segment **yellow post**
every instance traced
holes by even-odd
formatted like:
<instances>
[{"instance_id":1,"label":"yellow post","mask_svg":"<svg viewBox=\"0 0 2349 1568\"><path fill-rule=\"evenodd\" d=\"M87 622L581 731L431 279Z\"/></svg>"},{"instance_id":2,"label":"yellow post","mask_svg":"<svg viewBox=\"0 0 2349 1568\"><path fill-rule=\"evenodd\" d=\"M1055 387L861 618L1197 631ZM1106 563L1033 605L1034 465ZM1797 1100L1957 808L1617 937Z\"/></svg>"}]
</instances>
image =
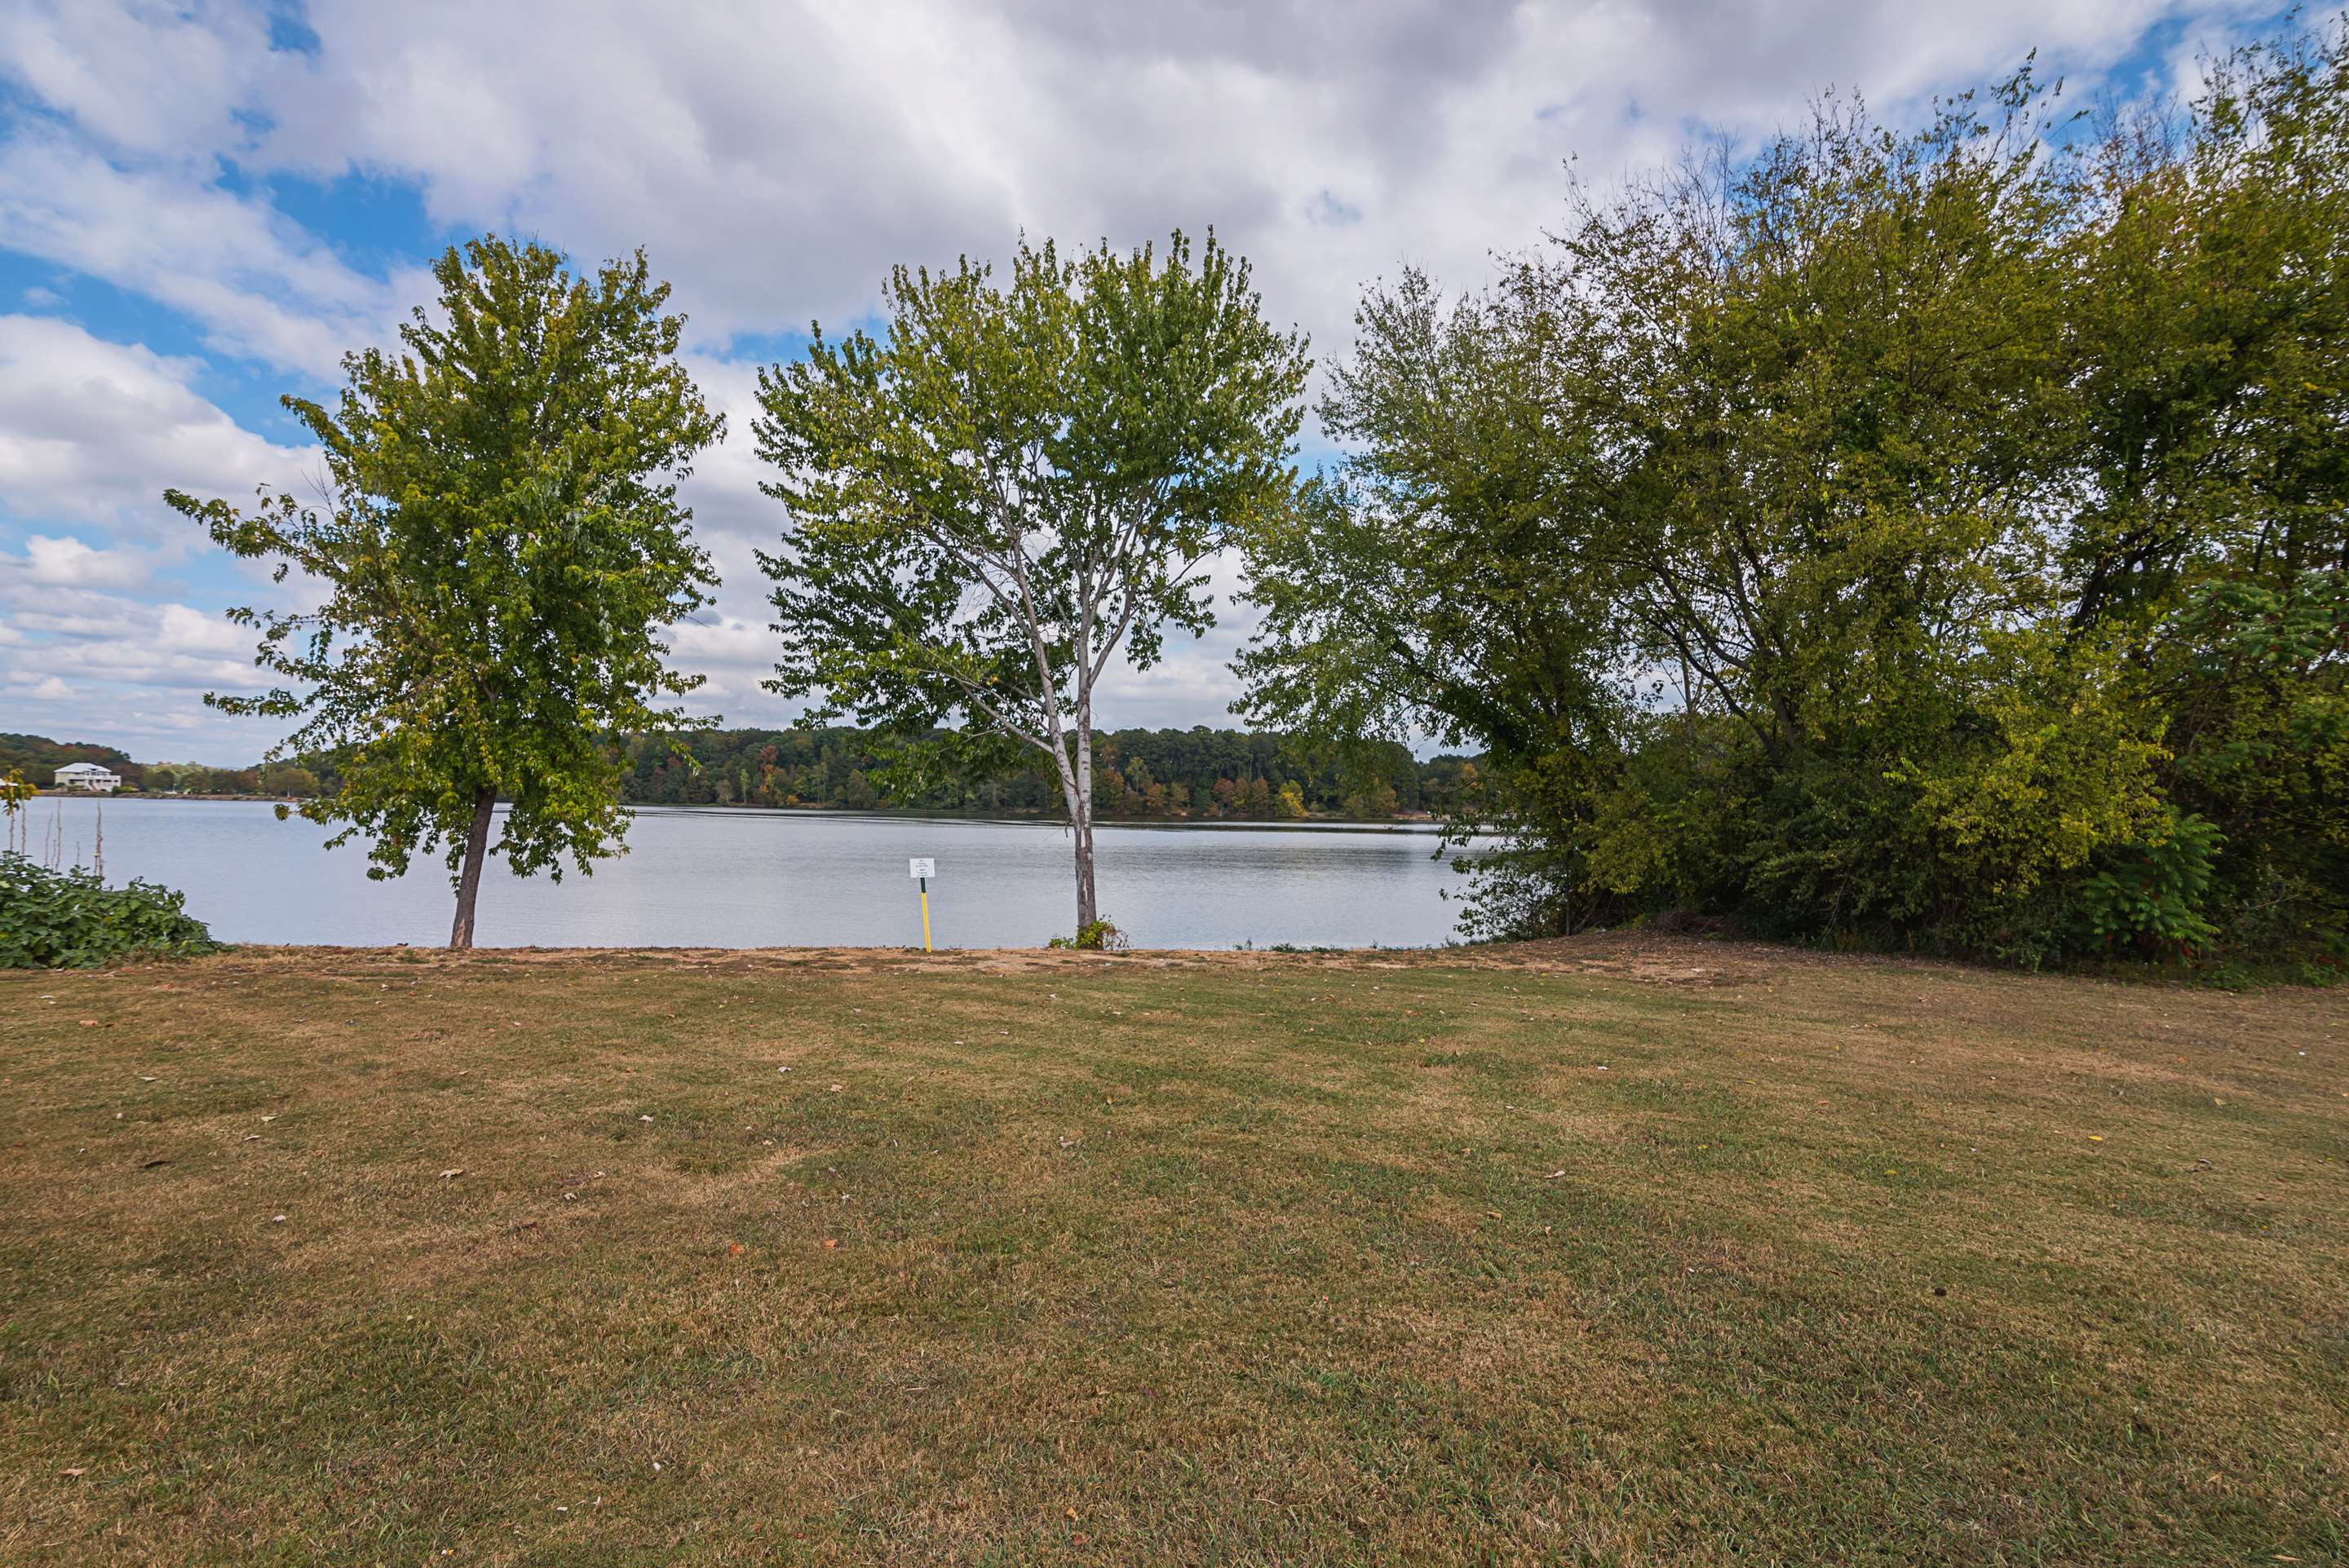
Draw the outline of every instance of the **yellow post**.
<instances>
[{"instance_id":1,"label":"yellow post","mask_svg":"<svg viewBox=\"0 0 2349 1568\"><path fill-rule=\"evenodd\" d=\"M926 879L923 878L920 882L922 916L926 953L932 952L929 911L926 889Z\"/></svg>"}]
</instances>

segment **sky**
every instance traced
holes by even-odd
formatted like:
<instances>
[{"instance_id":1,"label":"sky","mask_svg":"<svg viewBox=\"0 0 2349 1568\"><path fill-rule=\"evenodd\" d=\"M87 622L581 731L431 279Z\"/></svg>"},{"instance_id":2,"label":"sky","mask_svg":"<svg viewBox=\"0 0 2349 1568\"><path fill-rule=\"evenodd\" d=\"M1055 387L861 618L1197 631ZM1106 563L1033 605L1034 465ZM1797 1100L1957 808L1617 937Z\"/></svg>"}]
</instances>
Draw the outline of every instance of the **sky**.
<instances>
[{"instance_id":1,"label":"sky","mask_svg":"<svg viewBox=\"0 0 2349 1568\"><path fill-rule=\"evenodd\" d=\"M1936 96L2003 77L2032 52L2074 102L2190 87L2201 54L2272 28L2274 6L2230 0L792 0L651 6L616 0L321 0L264 5L0 0L0 728L119 746L141 760L254 761L282 730L204 708L203 692L259 690L251 642L222 612L285 593L160 503L166 486L243 501L262 485L314 492L323 469L278 397L329 395L345 351L391 341L440 249L481 231L537 238L590 263L644 245L687 316L686 359L731 433L698 460L685 492L724 582L714 604L675 631L678 664L708 676L695 707L732 725L781 725L796 709L759 689L774 658L754 552L781 529L749 449L757 367L801 351L809 324L867 325L892 264L1001 258L1021 235L1124 246L1210 227L1253 263L1268 315L1308 331L1320 364L1344 357L1361 287L1419 265L1454 291L1485 283L1493 254L1528 248L1562 221L1570 177L1601 186L1662 163L1693 136L1753 146L1827 89L1856 91L1895 123L1919 119ZM1102 693L1110 727L1232 725L1230 660L1250 627L1226 564L1216 630Z\"/></svg>"}]
</instances>

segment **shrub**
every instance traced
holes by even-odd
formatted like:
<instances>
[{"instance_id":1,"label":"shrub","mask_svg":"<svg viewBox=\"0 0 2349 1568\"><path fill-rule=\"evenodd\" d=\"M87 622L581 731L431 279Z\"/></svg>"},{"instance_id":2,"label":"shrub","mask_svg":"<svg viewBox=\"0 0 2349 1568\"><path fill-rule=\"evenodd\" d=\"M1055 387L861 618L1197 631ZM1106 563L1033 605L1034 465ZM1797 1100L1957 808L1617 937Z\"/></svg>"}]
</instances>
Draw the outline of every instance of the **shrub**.
<instances>
[{"instance_id":1,"label":"shrub","mask_svg":"<svg viewBox=\"0 0 2349 1568\"><path fill-rule=\"evenodd\" d=\"M2174 815L2168 836L2157 842L2129 847L2119 863L2089 878L2082 889L2081 898L2089 931L2108 948L2162 956L2188 956L2209 944L2217 932L2200 912L2212 881L2213 861L2223 838L2216 827L2197 816Z\"/></svg>"},{"instance_id":2,"label":"shrub","mask_svg":"<svg viewBox=\"0 0 2349 1568\"><path fill-rule=\"evenodd\" d=\"M1053 936L1047 944L1051 949L1119 952L1125 951L1130 944L1126 934L1107 919L1098 919L1081 927L1074 936Z\"/></svg>"},{"instance_id":3,"label":"shrub","mask_svg":"<svg viewBox=\"0 0 2349 1568\"><path fill-rule=\"evenodd\" d=\"M182 913L183 894L156 884L135 880L123 888L108 888L97 872L80 868L60 871L43 867L20 853L0 853L0 968L88 968L132 955L190 955L217 949L205 925Z\"/></svg>"}]
</instances>

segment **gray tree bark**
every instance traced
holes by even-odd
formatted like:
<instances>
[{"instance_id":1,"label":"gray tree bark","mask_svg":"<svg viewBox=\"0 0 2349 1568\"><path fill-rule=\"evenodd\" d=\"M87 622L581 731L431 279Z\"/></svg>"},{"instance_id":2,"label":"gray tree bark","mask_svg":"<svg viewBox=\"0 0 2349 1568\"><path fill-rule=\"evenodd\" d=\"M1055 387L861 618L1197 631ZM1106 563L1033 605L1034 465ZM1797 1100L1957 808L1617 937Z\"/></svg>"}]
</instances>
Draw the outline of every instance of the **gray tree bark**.
<instances>
[{"instance_id":1,"label":"gray tree bark","mask_svg":"<svg viewBox=\"0 0 2349 1568\"><path fill-rule=\"evenodd\" d=\"M1094 873L1092 731L1089 691L1080 699L1076 727L1075 786L1072 814L1076 878L1077 929L1081 933L1098 919Z\"/></svg>"},{"instance_id":2,"label":"gray tree bark","mask_svg":"<svg viewBox=\"0 0 2349 1568\"><path fill-rule=\"evenodd\" d=\"M473 817L468 835L457 897L457 903L449 946L451 950L471 949L473 945L476 905L482 865L486 855L495 795L494 789L483 789L477 795Z\"/></svg>"}]
</instances>

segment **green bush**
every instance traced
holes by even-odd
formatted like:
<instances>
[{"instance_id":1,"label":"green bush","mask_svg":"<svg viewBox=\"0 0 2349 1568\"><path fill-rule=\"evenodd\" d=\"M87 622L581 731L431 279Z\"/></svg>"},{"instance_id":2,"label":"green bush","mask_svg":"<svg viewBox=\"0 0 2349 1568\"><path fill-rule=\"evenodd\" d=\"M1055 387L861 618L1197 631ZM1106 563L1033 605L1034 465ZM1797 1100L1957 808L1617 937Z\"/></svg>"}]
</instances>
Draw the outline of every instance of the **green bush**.
<instances>
[{"instance_id":1,"label":"green bush","mask_svg":"<svg viewBox=\"0 0 2349 1568\"><path fill-rule=\"evenodd\" d=\"M2213 862L2224 837L2213 824L2189 814L2174 816L2167 838L2154 843L2129 846L2119 863L2087 879L2080 892L2088 929L2107 949L2168 957L2187 957L2205 947L2218 932L2201 912L2212 882Z\"/></svg>"},{"instance_id":2,"label":"green bush","mask_svg":"<svg viewBox=\"0 0 2349 1568\"><path fill-rule=\"evenodd\" d=\"M1098 919L1082 926L1073 937L1054 935L1047 944L1050 949L1118 952L1126 950L1130 941L1121 930L1107 919Z\"/></svg>"},{"instance_id":3,"label":"green bush","mask_svg":"<svg viewBox=\"0 0 2349 1568\"><path fill-rule=\"evenodd\" d=\"M205 925L184 913L182 893L137 880L121 888L109 888L96 872L80 868L61 871L44 868L20 853L0 853L0 968L88 968L132 955L189 955L218 949Z\"/></svg>"}]
</instances>

